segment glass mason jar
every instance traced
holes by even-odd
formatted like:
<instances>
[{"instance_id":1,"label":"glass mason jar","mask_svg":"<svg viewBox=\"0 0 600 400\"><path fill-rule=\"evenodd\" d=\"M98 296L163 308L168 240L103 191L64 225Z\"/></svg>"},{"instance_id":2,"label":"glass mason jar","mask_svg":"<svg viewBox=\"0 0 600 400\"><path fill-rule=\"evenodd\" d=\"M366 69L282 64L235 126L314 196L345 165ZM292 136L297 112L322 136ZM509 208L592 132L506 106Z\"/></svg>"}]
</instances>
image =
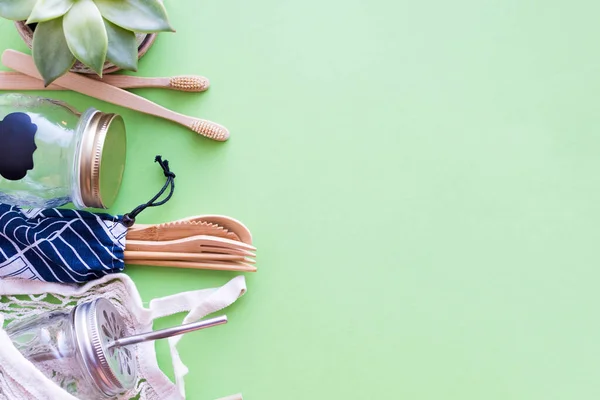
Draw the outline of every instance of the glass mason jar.
<instances>
[{"instance_id":1,"label":"glass mason jar","mask_svg":"<svg viewBox=\"0 0 600 400\"><path fill-rule=\"evenodd\" d=\"M132 352L134 348L109 346L113 341L126 336L128 332L122 317L110 301L102 298L76 306L71 312L52 312L33 317L8 327L7 333L18 350L49 378L69 393L81 400L95 400L103 398L118 398L133 388L137 380L136 362Z\"/></svg>"},{"instance_id":2,"label":"glass mason jar","mask_svg":"<svg viewBox=\"0 0 600 400\"><path fill-rule=\"evenodd\" d=\"M72 202L78 208L110 208L114 202L121 184L126 159L126 133L123 120L119 115L103 113L91 108L82 114L65 103L57 100L11 93L0 95L0 203L28 207L53 208Z\"/></svg>"}]
</instances>

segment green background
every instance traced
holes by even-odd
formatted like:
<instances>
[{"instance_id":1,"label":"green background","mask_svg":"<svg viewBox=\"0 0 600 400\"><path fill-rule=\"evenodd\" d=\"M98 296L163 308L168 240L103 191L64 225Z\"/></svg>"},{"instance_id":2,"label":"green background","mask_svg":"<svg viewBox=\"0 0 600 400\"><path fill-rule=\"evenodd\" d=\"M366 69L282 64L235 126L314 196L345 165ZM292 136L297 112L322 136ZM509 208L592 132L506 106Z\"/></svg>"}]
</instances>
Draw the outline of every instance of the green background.
<instances>
[{"instance_id":1,"label":"green background","mask_svg":"<svg viewBox=\"0 0 600 400\"><path fill-rule=\"evenodd\" d=\"M224 214L243 220L254 233L260 272L248 277L248 294L229 310L230 324L186 337L179 347L190 370L187 380L188 399L212 399L242 391L247 399L487 399L599 399L600 348L598 227L600 220L598 101L600 95L599 2L590 0L322 1L166 1L177 34L163 34L141 63L139 76L204 75L212 80L211 90L203 95L150 90L136 92L175 110L220 122L233 132L225 145L200 138L182 127L75 94L51 93L81 108L92 107L123 113L129 132L128 164L124 186L113 212L124 213L154 194L164 180L152 158L162 153L177 174L177 196L166 206L142 214L141 222L156 223L197 214ZM138 285L145 301L175 292L222 285L236 274L141 267L127 269ZM26 50L9 21L0 22L1 47ZM166 344L158 345L161 367L172 375ZM161 321L160 328L177 323L177 317Z\"/></svg>"}]
</instances>

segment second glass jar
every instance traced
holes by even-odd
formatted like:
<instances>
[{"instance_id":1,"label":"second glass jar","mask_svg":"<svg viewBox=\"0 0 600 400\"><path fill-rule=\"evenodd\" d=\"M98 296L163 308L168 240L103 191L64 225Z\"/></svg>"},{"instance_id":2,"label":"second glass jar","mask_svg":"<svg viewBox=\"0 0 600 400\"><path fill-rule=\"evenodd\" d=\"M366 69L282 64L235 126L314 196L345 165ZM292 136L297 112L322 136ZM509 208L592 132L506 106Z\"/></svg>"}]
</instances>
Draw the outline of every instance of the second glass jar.
<instances>
[{"instance_id":1,"label":"second glass jar","mask_svg":"<svg viewBox=\"0 0 600 400\"><path fill-rule=\"evenodd\" d=\"M82 400L92 400L121 398L134 387L137 380L137 366L134 353L135 347L114 348L109 345L116 339L124 337L129 333L124 320L112 303L108 299L101 298L78 305L70 311L56 311L33 317L10 326L7 332L15 347L40 370L67 392Z\"/></svg>"}]
</instances>

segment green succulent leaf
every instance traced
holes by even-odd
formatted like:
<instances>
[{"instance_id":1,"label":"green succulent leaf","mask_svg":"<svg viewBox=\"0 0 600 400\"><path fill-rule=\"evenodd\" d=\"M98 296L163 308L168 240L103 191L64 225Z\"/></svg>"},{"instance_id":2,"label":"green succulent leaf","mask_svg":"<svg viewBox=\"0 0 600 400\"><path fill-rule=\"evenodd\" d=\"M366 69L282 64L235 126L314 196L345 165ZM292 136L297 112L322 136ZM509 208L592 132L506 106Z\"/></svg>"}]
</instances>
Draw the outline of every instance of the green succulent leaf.
<instances>
[{"instance_id":1,"label":"green succulent leaf","mask_svg":"<svg viewBox=\"0 0 600 400\"><path fill-rule=\"evenodd\" d=\"M27 23L43 22L60 17L66 14L72 6L75 0L38 0L35 5L27 21Z\"/></svg>"},{"instance_id":2,"label":"green succulent leaf","mask_svg":"<svg viewBox=\"0 0 600 400\"><path fill-rule=\"evenodd\" d=\"M33 57L37 68L44 80L46 86L62 75L74 65L75 58L67 45L63 29L63 18L61 17L56 19L40 23L36 27L33 38Z\"/></svg>"},{"instance_id":3,"label":"green succulent leaf","mask_svg":"<svg viewBox=\"0 0 600 400\"><path fill-rule=\"evenodd\" d=\"M27 19L31 13L35 5L37 0L0 0L0 16L7 19L18 21L22 21Z\"/></svg>"},{"instance_id":4,"label":"green succulent leaf","mask_svg":"<svg viewBox=\"0 0 600 400\"><path fill-rule=\"evenodd\" d=\"M138 55L138 47L135 33L122 28L106 20L104 20L108 37L108 50L107 57L109 61L121 68L134 71L137 71Z\"/></svg>"},{"instance_id":5,"label":"green succulent leaf","mask_svg":"<svg viewBox=\"0 0 600 400\"><path fill-rule=\"evenodd\" d=\"M117 25L125 29L136 32L149 33L167 31L174 31L169 22L165 7L159 0L122 0L118 1L112 0L94 0L100 10L104 18Z\"/></svg>"},{"instance_id":6,"label":"green succulent leaf","mask_svg":"<svg viewBox=\"0 0 600 400\"><path fill-rule=\"evenodd\" d=\"M63 26L67 44L74 56L101 76L104 63L105 63L108 47L108 42L107 33L101 13L92 0L77 0L63 18Z\"/></svg>"}]
</instances>

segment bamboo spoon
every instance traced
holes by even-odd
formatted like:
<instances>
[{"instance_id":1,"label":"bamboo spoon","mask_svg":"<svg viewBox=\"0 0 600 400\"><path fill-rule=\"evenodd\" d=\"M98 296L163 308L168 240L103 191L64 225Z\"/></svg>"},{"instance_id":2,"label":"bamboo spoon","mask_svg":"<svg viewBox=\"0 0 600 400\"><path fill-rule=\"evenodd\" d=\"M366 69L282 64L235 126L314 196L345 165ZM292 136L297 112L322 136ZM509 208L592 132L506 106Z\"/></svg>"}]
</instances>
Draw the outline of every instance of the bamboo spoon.
<instances>
[{"instance_id":1,"label":"bamboo spoon","mask_svg":"<svg viewBox=\"0 0 600 400\"><path fill-rule=\"evenodd\" d=\"M214 270L225 271L251 272L255 272L258 270L255 266L243 263L199 263L179 261L149 260L128 260L128 264L143 266L156 266L189 269Z\"/></svg>"},{"instance_id":2,"label":"bamboo spoon","mask_svg":"<svg viewBox=\"0 0 600 400\"><path fill-rule=\"evenodd\" d=\"M227 128L213 122L184 115L173 111L156 104L142 97L102 82L69 72L65 74L56 80L55 84L80 93L114 104L147 114L163 118L180 124L205 137L219 141L225 141L230 137ZM9 49L2 54L2 63L12 69L38 79L42 79L31 56Z\"/></svg>"},{"instance_id":3,"label":"bamboo spoon","mask_svg":"<svg viewBox=\"0 0 600 400\"><path fill-rule=\"evenodd\" d=\"M91 75L89 77L122 89L145 88L161 88L187 92L201 92L206 91L210 85L209 79L199 76L154 77L142 77L122 75L106 75L102 78ZM68 90L65 88L55 84L51 84L45 87L42 81L19 72L10 71L6 72L0 72L0 90Z\"/></svg>"}]
</instances>

